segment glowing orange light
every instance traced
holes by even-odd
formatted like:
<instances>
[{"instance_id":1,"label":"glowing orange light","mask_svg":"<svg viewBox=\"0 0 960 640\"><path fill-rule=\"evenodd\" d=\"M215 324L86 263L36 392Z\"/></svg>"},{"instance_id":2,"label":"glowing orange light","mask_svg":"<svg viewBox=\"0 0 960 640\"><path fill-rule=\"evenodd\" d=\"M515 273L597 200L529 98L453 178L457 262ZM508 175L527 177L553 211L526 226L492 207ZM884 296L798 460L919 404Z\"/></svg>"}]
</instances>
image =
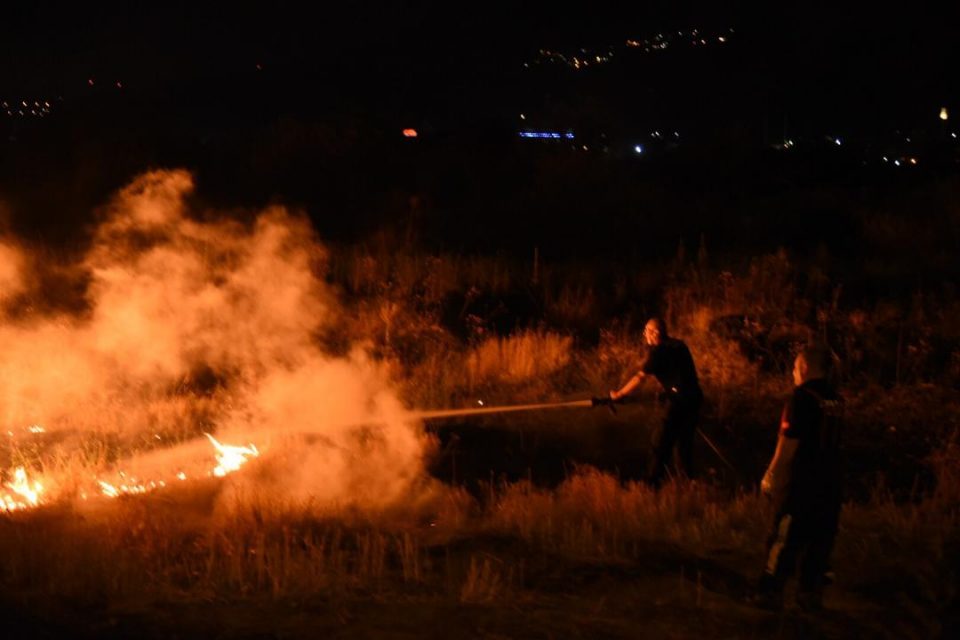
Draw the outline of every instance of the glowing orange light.
<instances>
[{"instance_id":1,"label":"glowing orange light","mask_svg":"<svg viewBox=\"0 0 960 640\"><path fill-rule=\"evenodd\" d=\"M255 446L251 444L247 447L243 447L224 445L218 442L214 437L209 434L205 434L218 452L217 456L218 466L213 470L213 474L217 477L222 477L238 469L246 462L248 457L255 457L259 456L259 452Z\"/></svg>"},{"instance_id":2,"label":"glowing orange light","mask_svg":"<svg viewBox=\"0 0 960 640\"><path fill-rule=\"evenodd\" d=\"M97 481L100 486L103 494L109 497L116 497L120 495L119 490L114 486L106 482L102 481Z\"/></svg>"},{"instance_id":3,"label":"glowing orange light","mask_svg":"<svg viewBox=\"0 0 960 640\"><path fill-rule=\"evenodd\" d=\"M410 138L414 138L418 137L418 133L416 129L410 128L405 128L403 132L404 137Z\"/></svg>"},{"instance_id":4,"label":"glowing orange light","mask_svg":"<svg viewBox=\"0 0 960 640\"><path fill-rule=\"evenodd\" d=\"M43 485L35 480L32 484L28 479L26 473L23 467L18 467L14 473L14 481L7 483L7 486L17 497L6 494L0 496L0 510L8 512L37 506L40 502L40 496L43 491Z\"/></svg>"}]
</instances>

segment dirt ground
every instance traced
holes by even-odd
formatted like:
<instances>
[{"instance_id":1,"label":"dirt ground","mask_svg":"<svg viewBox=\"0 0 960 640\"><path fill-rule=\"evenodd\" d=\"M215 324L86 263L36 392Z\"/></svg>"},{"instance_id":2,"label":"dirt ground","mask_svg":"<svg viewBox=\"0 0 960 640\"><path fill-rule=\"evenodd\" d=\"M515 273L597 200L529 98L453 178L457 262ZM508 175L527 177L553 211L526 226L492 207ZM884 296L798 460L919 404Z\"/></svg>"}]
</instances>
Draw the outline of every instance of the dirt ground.
<instances>
[{"instance_id":1,"label":"dirt ground","mask_svg":"<svg viewBox=\"0 0 960 640\"><path fill-rule=\"evenodd\" d=\"M908 600L895 588L868 588L839 576L837 584L828 590L823 613L803 614L788 597L786 610L772 613L744 603L749 565L757 560L736 552L709 559L685 556L678 549L654 549L631 562L614 564L544 556L531 558L515 585L504 585L496 594L465 603L453 588L448 593L386 590L374 593L297 599L177 600L103 603L92 606L23 595L4 594L0 611L8 638L134 638L155 639L218 638L227 639L364 638L910 638L957 637L957 613L926 611L921 603ZM499 548L498 557L505 558L521 551ZM478 540L471 553L490 545Z\"/></svg>"}]
</instances>

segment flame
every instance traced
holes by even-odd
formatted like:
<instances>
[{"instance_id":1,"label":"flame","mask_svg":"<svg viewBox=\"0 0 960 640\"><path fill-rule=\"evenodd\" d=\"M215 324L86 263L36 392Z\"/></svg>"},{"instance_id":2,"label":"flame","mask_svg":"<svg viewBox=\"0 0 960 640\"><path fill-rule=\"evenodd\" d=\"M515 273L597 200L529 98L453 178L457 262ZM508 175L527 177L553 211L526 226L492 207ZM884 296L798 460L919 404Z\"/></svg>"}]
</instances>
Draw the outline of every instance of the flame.
<instances>
[{"instance_id":1,"label":"flame","mask_svg":"<svg viewBox=\"0 0 960 640\"><path fill-rule=\"evenodd\" d=\"M33 508L41 504L42 484L37 481L30 482L24 467L17 467L13 474L13 481L5 483L11 492L0 494L0 512L9 512ZM261 454L255 445L235 446L222 444L209 434L205 434L216 450L217 465L209 474L221 478L237 470L246 463L250 457L257 457ZM118 482L112 483L95 477L101 495L110 498L117 498L124 495L142 495L167 486L164 480L143 480L129 475L121 469L117 474ZM182 469L174 475L178 481L185 481L189 478ZM41 434L45 429L35 424L29 431ZM81 491L80 495L81 499L88 499L87 491Z\"/></svg>"},{"instance_id":2,"label":"flame","mask_svg":"<svg viewBox=\"0 0 960 640\"><path fill-rule=\"evenodd\" d=\"M0 509L7 512L35 507L40 504L40 497L43 491L43 487L40 482L35 481L31 484L23 467L17 467L14 473L14 480L5 484L9 489L19 496L22 500L7 494L0 496Z\"/></svg>"},{"instance_id":3,"label":"flame","mask_svg":"<svg viewBox=\"0 0 960 640\"><path fill-rule=\"evenodd\" d=\"M218 451L217 460L219 464L213 471L213 475L217 477L222 477L237 470L246 462L248 457L259 457L259 452L256 447L252 444L246 447L224 445L218 442L214 437L209 434L205 434Z\"/></svg>"},{"instance_id":4,"label":"flame","mask_svg":"<svg viewBox=\"0 0 960 640\"><path fill-rule=\"evenodd\" d=\"M120 491L114 486L104 481L97 481L100 486L103 494L108 497L114 498L120 496Z\"/></svg>"},{"instance_id":5,"label":"flame","mask_svg":"<svg viewBox=\"0 0 960 640\"><path fill-rule=\"evenodd\" d=\"M135 480L117 485L101 480L97 481L101 491L102 495L112 498L116 498L122 495L135 495L144 494L166 486L164 481L137 482ZM121 478L125 475L121 472Z\"/></svg>"},{"instance_id":6,"label":"flame","mask_svg":"<svg viewBox=\"0 0 960 640\"><path fill-rule=\"evenodd\" d=\"M217 477L223 477L237 470L251 457L259 457L259 450L252 444L245 447L226 445L222 444L209 434L205 434L216 449L217 453L216 457L218 465L209 473ZM97 479L101 494L106 497L115 498L125 495L138 495L147 493L167 486L166 481L143 481L133 477L128 477L124 470L118 473L121 482L116 484ZM175 477L180 481L185 481L189 478L185 472L178 471Z\"/></svg>"}]
</instances>

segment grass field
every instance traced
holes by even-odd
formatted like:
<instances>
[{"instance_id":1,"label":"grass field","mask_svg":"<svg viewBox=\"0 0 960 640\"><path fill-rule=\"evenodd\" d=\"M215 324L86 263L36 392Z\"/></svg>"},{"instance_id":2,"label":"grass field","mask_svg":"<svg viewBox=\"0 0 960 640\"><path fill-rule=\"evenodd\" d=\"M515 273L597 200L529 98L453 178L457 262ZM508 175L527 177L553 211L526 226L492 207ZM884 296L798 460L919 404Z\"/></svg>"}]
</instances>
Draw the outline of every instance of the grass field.
<instances>
[{"instance_id":1,"label":"grass field","mask_svg":"<svg viewBox=\"0 0 960 640\"><path fill-rule=\"evenodd\" d=\"M610 265L529 263L503 258L419 252L408 244L322 247L303 218L274 207L247 223L188 215L191 177L184 172L157 172L138 178L108 206L89 250L79 258L30 251L9 238L3 240L0 406L7 435L0 444L4 505L0 518L0 612L9 637L173 638L424 637L930 638L956 636L960 453L960 307L948 292L850 298L815 264L799 264L783 252L714 267L704 246L694 258L611 275ZM837 355L837 378L847 398L847 499L832 564L836 577L822 614L770 613L743 604L762 559L771 508L755 489L773 448L793 354L811 338L828 341ZM642 323L655 311L691 346L708 400L700 426L725 460L698 439L696 482L672 482L656 493L640 481L659 409L649 390L618 413L576 409L422 423L410 411L579 400L621 385L642 358ZM245 464L231 473L213 474L217 451L205 433L227 446L246 447Z\"/></svg>"}]
</instances>

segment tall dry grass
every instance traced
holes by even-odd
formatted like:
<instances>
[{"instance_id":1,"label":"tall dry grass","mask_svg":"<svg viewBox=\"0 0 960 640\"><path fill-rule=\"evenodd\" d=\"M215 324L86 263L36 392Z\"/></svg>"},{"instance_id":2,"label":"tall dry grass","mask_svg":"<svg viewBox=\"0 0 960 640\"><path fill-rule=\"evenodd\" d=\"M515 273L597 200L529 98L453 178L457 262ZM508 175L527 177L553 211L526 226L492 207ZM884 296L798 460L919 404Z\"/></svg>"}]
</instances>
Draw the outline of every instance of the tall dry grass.
<instances>
[{"instance_id":1,"label":"tall dry grass","mask_svg":"<svg viewBox=\"0 0 960 640\"><path fill-rule=\"evenodd\" d=\"M944 385L930 386L938 371L922 341L947 334L948 318L930 319L931 301L917 301L915 312L859 313L830 292L819 299L805 299L797 268L782 254L760 258L742 272L713 269L705 261L680 266L652 292L648 281L617 280L613 292L576 282L565 288L547 266L540 266L537 285L528 288L550 321L502 335L471 333L449 323L467 322L466 315L443 313L451 294L460 304L472 286L499 295L530 285L529 266L506 261L379 253L357 249L349 260L331 259L330 278L347 292L345 321L325 337L333 346L361 341L380 361L390 364L407 403L418 408L460 406L480 389L493 390L501 401L529 402L572 391L602 391L621 383L642 358L642 323L648 313L659 308L675 332L689 343L721 422L775 419L768 405L779 403L789 383L783 373L793 346L812 335L828 336L843 354L877 366L873 387L853 390L852 406L862 414L863 437L876 440L878 430L909 431L939 450L927 463L937 481L910 496L881 491L845 506L835 560L843 588L866 592L894 581L912 606L934 615L956 604L959 479L956 441L946 437L956 418L953 393ZM84 506L62 503L31 512L0 516L0 589L23 598L67 598L80 603L141 599L300 598L310 595L389 595L413 593L471 603L503 602L527 587L524 564L533 556L635 562L649 554L732 558L750 578L761 553L769 516L767 504L755 494L702 484L674 484L657 491L584 467L550 490L524 482L491 486L488 498L478 503L462 494L403 513L364 514L330 505L288 505L279 495L238 502L230 509L217 508L218 480L182 493L165 492ZM145 443L126 442L112 434L99 434L70 449L25 446L4 450L5 460L66 478L88 476ZM175 403L146 416L165 438L188 438L203 417L177 415ZM616 319L600 315L608 295L618 304L635 299ZM574 325L596 327L595 339L574 339ZM889 391L887 372L899 370L900 385ZM730 317L737 319L736 331L720 330ZM903 319L892 335L888 323ZM923 403L934 396L937 411Z\"/></svg>"},{"instance_id":2,"label":"tall dry grass","mask_svg":"<svg viewBox=\"0 0 960 640\"><path fill-rule=\"evenodd\" d=\"M527 542L552 551L608 558L636 558L650 544L669 544L706 554L717 549L746 548L762 536L768 514L762 502L756 495L744 494L731 495L704 484L673 483L657 491L642 483L629 482L625 485L612 475L589 468L582 468L554 490L538 489L526 481L506 486L497 494L485 524L493 530L516 535Z\"/></svg>"},{"instance_id":3,"label":"tall dry grass","mask_svg":"<svg viewBox=\"0 0 960 640\"><path fill-rule=\"evenodd\" d=\"M499 383L514 384L548 377L565 367L571 362L573 351L573 342L571 337L543 331L524 331L505 337L492 337L469 349L465 357L465 368L466 382L470 390Z\"/></svg>"},{"instance_id":4,"label":"tall dry grass","mask_svg":"<svg viewBox=\"0 0 960 640\"><path fill-rule=\"evenodd\" d=\"M0 587L7 597L54 606L63 601L84 605L169 600L298 599L313 597L394 597L403 593L470 603L500 603L537 586L526 581L529 567L568 562L646 566L653 559L681 569L713 557L748 582L759 573L770 514L766 501L755 494L725 492L710 486L685 483L668 485L659 492L583 467L555 489L539 489L526 482L491 487L489 499L480 504L462 496L432 505L420 522L402 513L376 515L285 505L278 499L241 501L229 509L211 509L210 503L222 488L212 484L173 494L131 498L77 508L66 505L0 518L0 541L6 553L0 568ZM955 448L950 448L939 467L945 474L936 492L908 505L878 494L870 502L845 505L833 566L839 576L836 588L878 599L877 590L896 588L900 602L933 616L956 604L956 552L958 513Z\"/></svg>"}]
</instances>

